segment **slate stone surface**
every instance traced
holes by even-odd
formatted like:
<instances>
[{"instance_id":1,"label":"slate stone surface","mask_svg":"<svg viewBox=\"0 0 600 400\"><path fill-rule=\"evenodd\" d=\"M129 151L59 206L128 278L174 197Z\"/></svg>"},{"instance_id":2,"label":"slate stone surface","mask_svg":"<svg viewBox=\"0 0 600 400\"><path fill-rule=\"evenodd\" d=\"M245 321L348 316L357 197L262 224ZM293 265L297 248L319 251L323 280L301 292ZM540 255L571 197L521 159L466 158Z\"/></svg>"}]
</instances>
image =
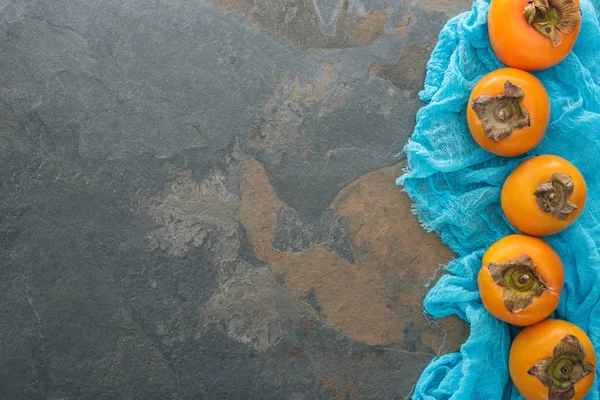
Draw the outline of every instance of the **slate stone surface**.
<instances>
[{"instance_id":1,"label":"slate stone surface","mask_svg":"<svg viewBox=\"0 0 600 400\"><path fill-rule=\"evenodd\" d=\"M423 317L421 304L426 284L439 266L453 256L434 235L423 233L410 210L410 202L393 183L401 168L397 154L413 129L427 59L445 20L471 6L467 0L0 0L0 399L404 399L427 362L439 351L456 351L469 329L458 320L442 321L446 335Z\"/></svg>"}]
</instances>

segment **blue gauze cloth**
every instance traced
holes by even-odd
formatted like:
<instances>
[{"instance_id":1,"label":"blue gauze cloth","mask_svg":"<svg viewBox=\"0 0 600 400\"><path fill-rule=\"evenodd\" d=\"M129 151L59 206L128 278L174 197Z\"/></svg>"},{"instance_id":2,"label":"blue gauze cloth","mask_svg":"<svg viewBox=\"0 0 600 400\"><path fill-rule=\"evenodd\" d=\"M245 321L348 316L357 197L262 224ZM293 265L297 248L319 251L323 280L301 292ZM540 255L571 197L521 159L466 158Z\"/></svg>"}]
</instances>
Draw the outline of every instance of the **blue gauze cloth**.
<instances>
[{"instance_id":1,"label":"blue gauze cloth","mask_svg":"<svg viewBox=\"0 0 600 400\"><path fill-rule=\"evenodd\" d=\"M553 154L566 158L580 170L586 179L589 189L587 206L578 221L565 231L545 239L562 257L565 268L565 285L555 317L573 322L587 332L600 356L600 198L600 29L599 24L600 0L582 0L583 22L580 34L572 53L559 65L535 74L545 85L551 100L551 123L541 144L526 155L518 158L497 157L480 148L471 137L466 121L466 107L471 90L484 75L503 66L490 47L487 27L489 0L475 2L472 10L449 21L443 30L428 65L425 87L420 96L428 104L419 111L415 131L405 148L408 160L407 173L398 179L414 202L414 209L426 229L437 232L448 246L457 253L457 259L445 267L448 273L429 291L424 303L425 310L436 318L456 314L470 324L471 334L458 353L445 355L433 360L423 373L415 388L414 399L471 399L521 399L510 380L507 366L511 340L518 330L492 317L482 306L476 280L484 251L497 240L516 231L504 218L500 205L501 188L509 173L523 160L534 155ZM586 399L600 399L598 378Z\"/></svg>"}]
</instances>

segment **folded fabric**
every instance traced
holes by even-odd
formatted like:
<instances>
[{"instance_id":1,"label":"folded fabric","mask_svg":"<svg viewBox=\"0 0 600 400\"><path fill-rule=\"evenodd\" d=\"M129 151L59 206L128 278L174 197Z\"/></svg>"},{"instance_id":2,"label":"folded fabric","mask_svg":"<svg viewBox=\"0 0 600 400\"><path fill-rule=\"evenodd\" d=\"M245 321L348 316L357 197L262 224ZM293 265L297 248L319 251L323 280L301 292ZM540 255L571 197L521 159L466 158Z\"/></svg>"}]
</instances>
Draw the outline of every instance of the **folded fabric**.
<instances>
[{"instance_id":1,"label":"folded fabric","mask_svg":"<svg viewBox=\"0 0 600 400\"><path fill-rule=\"evenodd\" d=\"M487 30L487 14L490 0L478 0L470 11L450 20L443 30L427 67L427 75L421 99L429 103L418 112L415 131L404 150L408 159L407 172L397 180L414 202L414 209L426 229L437 232L458 257L446 267L447 272L429 292L424 303L426 311L438 319L455 313L470 324L470 336L459 352L435 358L425 370L417 384L413 395L414 399L521 399L511 382L508 371L508 358L511 340L519 330L493 318L482 306L476 280L483 253L493 242L516 231L504 218L500 205L500 192L505 179L520 162L533 155L554 154L567 159L581 170L588 184L588 203L579 220L567 230L545 239L561 256L565 266L565 287L555 317L575 323L588 333L599 355L600 347L600 118L600 1L581 0L584 22L573 52L560 64L548 70L534 73L545 85L551 100L551 121L545 137L537 147L524 156L516 158L497 157L480 148L471 137L466 121L466 109L470 92L479 79L493 70L504 67L491 50ZM586 399L599 399L599 380L597 379Z\"/></svg>"}]
</instances>

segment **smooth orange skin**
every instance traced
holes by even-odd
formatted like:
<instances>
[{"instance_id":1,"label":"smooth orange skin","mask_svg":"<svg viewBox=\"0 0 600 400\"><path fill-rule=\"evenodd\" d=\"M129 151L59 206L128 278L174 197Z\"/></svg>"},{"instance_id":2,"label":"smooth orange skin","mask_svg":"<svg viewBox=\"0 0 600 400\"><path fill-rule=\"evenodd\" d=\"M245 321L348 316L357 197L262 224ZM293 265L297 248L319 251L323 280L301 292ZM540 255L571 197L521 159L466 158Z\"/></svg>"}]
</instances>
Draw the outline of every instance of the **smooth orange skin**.
<instances>
[{"instance_id":1,"label":"smooth orange skin","mask_svg":"<svg viewBox=\"0 0 600 400\"><path fill-rule=\"evenodd\" d=\"M546 236L554 234L568 228L580 215L584 209L587 198L587 188L584 178L578 169L566 160L560 157L552 155L544 155L529 159L518 166L509 176L503 186L501 197L501 205L506 217L511 224L523 233L534 236ZM580 208L571 214L567 219L563 220L541 210L538 205L534 193L539 184L550 179L553 173L565 173L572 178L574 185L574 192L568 199Z\"/></svg>"},{"instance_id":2,"label":"smooth orange skin","mask_svg":"<svg viewBox=\"0 0 600 400\"><path fill-rule=\"evenodd\" d=\"M488 74L477 83L472 92L467 107L467 119L472 136L477 143L486 150L497 155L511 157L520 155L530 150L540 142L546 131L550 118L550 101L546 90L542 83L534 76L527 72L512 68L504 68ZM507 80L522 89L525 94L522 104L530 115L531 126L516 130L508 137L497 142L486 137L479 118L472 108L473 100L482 95L487 94L495 97L504 93L504 85Z\"/></svg>"},{"instance_id":3,"label":"smooth orange skin","mask_svg":"<svg viewBox=\"0 0 600 400\"><path fill-rule=\"evenodd\" d=\"M558 254L546 243L540 239L523 235L510 235L493 244L485 253L482 262L482 268L478 275L478 284L482 300L485 307L494 317L511 324L519 326L529 326L546 318L557 308L564 283L564 271L563 264ZM518 313L511 313L505 306L502 299L504 288L497 285L493 280L488 270L488 265L492 262L502 262L516 259L525 255L529 255L537 267L536 271L554 292L544 291L541 296L533 298L532 304Z\"/></svg>"},{"instance_id":4,"label":"smooth orange skin","mask_svg":"<svg viewBox=\"0 0 600 400\"><path fill-rule=\"evenodd\" d=\"M591 363L596 367L596 355L592 344L585 332L575 325L566 321L548 319L528 327L519 333L513 342L510 352L509 361L509 369L511 378L520 394L527 400L548 400L548 388L544 386L538 378L528 374L528 370L541 360L552 356L554 347L568 334L576 336L583 345L586 351L586 356L584 360ZM575 390L574 400L581 400L591 388L595 378L595 374L590 374L574 384Z\"/></svg>"},{"instance_id":5,"label":"smooth orange skin","mask_svg":"<svg viewBox=\"0 0 600 400\"><path fill-rule=\"evenodd\" d=\"M549 68L561 62L571 52L581 29L580 23L575 30L569 34L563 34L563 41L558 47L554 47L549 39L527 23L524 16L524 9L529 0L493 0L490 5L488 19L488 29L491 45L498 58L508 66L528 71L535 71ZM578 5L580 0L575 0Z\"/></svg>"}]
</instances>

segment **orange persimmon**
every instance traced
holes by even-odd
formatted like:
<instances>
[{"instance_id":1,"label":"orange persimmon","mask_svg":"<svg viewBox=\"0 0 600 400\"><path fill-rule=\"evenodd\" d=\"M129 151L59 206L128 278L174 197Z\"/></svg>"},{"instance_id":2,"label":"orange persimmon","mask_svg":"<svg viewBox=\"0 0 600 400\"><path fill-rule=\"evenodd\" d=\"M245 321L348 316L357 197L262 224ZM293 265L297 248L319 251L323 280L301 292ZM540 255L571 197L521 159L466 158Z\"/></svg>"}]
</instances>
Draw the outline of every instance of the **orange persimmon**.
<instances>
[{"instance_id":1,"label":"orange persimmon","mask_svg":"<svg viewBox=\"0 0 600 400\"><path fill-rule=\"evenodd\" d=\"M494 154L511 157L523 154L537 145L545 134L550 118L550 101L546 90L541 82L530 73L512 68L504 68L493 72L482 78L473 89L467 108L467 117L469 128L474 139L481 147Z\"/></svg>"},{"instance_id":2,"label":"orange persimmon","mask_svg":"<svg viewBox=\"0 0 600 400\"><path fill-rule=\"evenodd\" d=\"M588 393L595 379L596 363L596 356L592 343L584 331L572 323L560 320L548 319L528 327L519 333L512 344L509 359L509 369L511 378L520 394L527 400L540 400L567 399L580 400Z\"/></svg>"},{"instance_id":3,"label":"orange persimmon","mask_svg":"<svg viewBox=\"0 0 600 400\"><path fill-rule=\"evenodd\" d=\"M585 206L587 197L587 188L585 180L579 170L568 161L560 157L552 155L542 155L527 160L518 166L509 176L503 186L501 196L501 206L506 217L511 224L525 234L536 236L545 236L554 234L567 228L579 217Z\"/></svg>"},{"instance_id":4,"label":"orange persimmon","mask_svg":"<svg viewBox=\"0 0 600 400\"><path fill-rule=\"evenodd\" d=\"M481 269L478 276L478 284L483 304L492 315L501 320L514 325L525 326L536 323L548 317L557 308L564 283L564 273L563 264L558 254L546 243L540 239L522 235L510 235L498 241L489 248L484 255Z\"/></svg>"},{"instance_id":5,"label":"orange persimmon","mask_svg":"<svg viewBox=\"0 0 600 400\"><path fill-rule=\"evenodd\" d=\"M491 45L498 58L506 65L528 71L547 69L561 62L571 51L578 36L581 26L581 10L579 0L492 0L489 10L488 21L488 29Z\"/></svg>"}]
</instances>

